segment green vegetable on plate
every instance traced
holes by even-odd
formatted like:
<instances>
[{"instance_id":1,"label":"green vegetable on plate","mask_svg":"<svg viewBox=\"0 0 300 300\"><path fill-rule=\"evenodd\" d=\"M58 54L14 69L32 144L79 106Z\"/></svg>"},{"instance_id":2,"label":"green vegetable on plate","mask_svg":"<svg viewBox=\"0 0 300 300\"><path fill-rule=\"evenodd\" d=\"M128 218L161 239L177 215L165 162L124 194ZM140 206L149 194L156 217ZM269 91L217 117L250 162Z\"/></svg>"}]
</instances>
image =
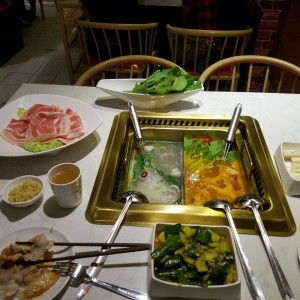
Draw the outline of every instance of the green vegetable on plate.
<instances>
[{"instance_id":1,"label":"green vegetable on plate","mask_svg":"<svg viewBox=\"0 0 300 300\"><path fill-rule=\"evenodd\" d=\"M62 146L63 144L61 141L57 140L53 140L53 141L46 143L42 142L26 141L21 145L21 147L28 151L35 153L54 149Z\"/></svg>"},{"instance_id":2,"label":"green vegetable on plate","mask_svg":"<svg viewBox=\"0 0 300 300\"><path fill-rule=\"evenodd\" d=\"M179 223L173 225L169 225L163 230L156 233L156 248L152 251L151 256L154 262L154 273L157 278L174 283L200 286L219 285L234 283L237 279L236 269L234 265L235 259L227 238L208 228L200 226L184 226Z\"/></svg>"},{"instance_id":3,"label":"green vegetable on plate","mask_svg":"<svg viewBox=\"0 0 300 300\"><path fill-rule=\"evenodd\" d=\"M179 92L183 92L202 88L201 82L195 81L194 77L183 71L179 67L175 66L175 67L169 69L157 70L144 81L135 85L133 89L129 91L133 93L152 94L163 94Z\"/></svg>"}]
</instances>

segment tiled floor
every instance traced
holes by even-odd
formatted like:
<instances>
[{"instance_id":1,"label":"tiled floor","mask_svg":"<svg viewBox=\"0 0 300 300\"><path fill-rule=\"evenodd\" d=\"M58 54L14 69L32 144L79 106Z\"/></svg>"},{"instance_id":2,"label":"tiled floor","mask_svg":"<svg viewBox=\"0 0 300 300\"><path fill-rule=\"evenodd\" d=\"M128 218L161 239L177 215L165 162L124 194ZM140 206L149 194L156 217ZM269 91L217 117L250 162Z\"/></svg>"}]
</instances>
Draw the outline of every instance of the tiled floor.
<instances>
[{"instance_id":1,"label":"tiled floor","mask_svg":"<svg viewBox=\"0 0 300 300\"><path fill-rule=\"evenodd\" d=\"M4 65L0 67L0 107L9 99L20 86L23 83L52 84L60 84L65 85L70 83L64 55L64 51L58 21L56 15L56 7L50 2L44 2L45 20L42 20L39 6L37 6L37 19L33 21L32 27L22 29L23 33L24 48L12 58Z\"/></svg>"}]
</instances>

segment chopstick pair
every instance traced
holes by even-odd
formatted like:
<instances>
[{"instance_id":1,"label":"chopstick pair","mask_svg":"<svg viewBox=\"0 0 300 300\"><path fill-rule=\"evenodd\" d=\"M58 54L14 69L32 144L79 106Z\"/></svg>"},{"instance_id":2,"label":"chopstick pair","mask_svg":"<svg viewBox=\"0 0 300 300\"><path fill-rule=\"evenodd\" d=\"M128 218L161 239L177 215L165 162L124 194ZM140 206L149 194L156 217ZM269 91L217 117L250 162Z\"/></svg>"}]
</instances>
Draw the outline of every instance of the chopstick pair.
<instances>
[{"instance_id":1,"label":"chopstick pair","mask_svg":"<svg viewBox=\"0 0 300 300\"><path fill-rule=\"evenodd\" d=\"M81 252L75 253L75 255L59 257L40 260L32 261L19 260L15 262L17 264L26 266L38 264L49 262L61 261L72 260L91 257L98 256L105 256L109 255L125 253L141 251L149 250L151 245L149 244L141 244L119 243L120 244L112 243L79 243L84 245L91 244L104 245L108 247L123 247L125 248L117 249L102 249L99 251L93 251ZM28 244L28 242L18 242L20 245L20 243L24 244ZM124 246L124 245L131 245L128 247ZM70 243L73 244L75 243ZM136 246L131 246L134 245Z\"/></svg>"},{"instance_id":2,"label":"chopstick pair","mask_svg":"<svg viewBox=\"0 0 300 300\"><path fill-rule=\"evenodd\" d=\"M150 244L142 243L101 243L81 242L54 242L54 245L57 246L71 246L69 247L77 246L88 246L107 247L135 247L145 245L145 246ZM15 244L22 245L33 245L34 243L35 242L24 241L26 242L20 241L16 241Z\"/></svg>"}]
</instances>

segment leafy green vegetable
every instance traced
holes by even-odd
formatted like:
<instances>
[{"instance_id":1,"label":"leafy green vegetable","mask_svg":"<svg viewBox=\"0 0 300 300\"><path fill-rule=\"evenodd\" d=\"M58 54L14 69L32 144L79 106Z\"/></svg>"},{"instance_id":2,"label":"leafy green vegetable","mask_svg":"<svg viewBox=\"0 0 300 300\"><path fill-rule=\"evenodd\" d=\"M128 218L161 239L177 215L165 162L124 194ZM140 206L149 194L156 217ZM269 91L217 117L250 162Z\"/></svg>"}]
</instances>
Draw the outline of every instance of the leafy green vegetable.
<instances>
[{"instance_id":1,"label":"leafy green vegetable","mask_svg":"<svg viewBox=\"0 0 300 300\"><path fill-rule=\"evenodd\" d=\"M135 85L135 86L130 92L134 93L153 94L163 94L188 91L201 88L201 82L195 82L194 77L184 72L176 66L170 69L157 70L144 81L140 83Z\"/></svg>"},{"instance_id":2,"label":"leafy green vegetable","mask_svg":"<svg viewBox=\"0 0 300 300\"><path fill-rule=\"evenodd\" d=\"M209 142L205 142L200 139L184 138L184 151L187 158L192 160L197 161L201 164L203 163L207 164L217 159L222 157L225 145L225 141L221 140L213 140ZM240 160L239 152L235 150L231 150L228 154L226 161L230 163L237 160ZM196 164L194 167L196 168Z\"/></svg>"}]
</instances>

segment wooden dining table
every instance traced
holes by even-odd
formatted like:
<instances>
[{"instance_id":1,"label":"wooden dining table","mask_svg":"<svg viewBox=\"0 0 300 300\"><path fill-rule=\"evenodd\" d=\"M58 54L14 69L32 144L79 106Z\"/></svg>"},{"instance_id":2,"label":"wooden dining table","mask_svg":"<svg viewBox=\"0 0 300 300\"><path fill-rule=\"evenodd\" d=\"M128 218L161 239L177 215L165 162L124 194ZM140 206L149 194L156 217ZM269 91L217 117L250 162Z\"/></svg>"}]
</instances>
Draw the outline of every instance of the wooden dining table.
<instances>
[{"instance_id":1,"label":"wooden dining table","mask_svg":"<svg viewBox=\"0 0 300 300\"><path fill-rule=\"evenodd\" d=\"M5 236L23 228L36 227L46 227L55 229L65 235L69 241L90 242L105 242L112 228L112 225L91 224L86 218L86 211L108 138L115 115L122 111L127 110L127 103L118 99L114 99L95 87L83 87L63 85L37 84L26 84L22 85L7 103L25 95L38 94L52 94L72 97L89 105L95 109L102 119L102 123L94 133L81 141L64 149L55 155L39 155L23 157L0 157L0 190L10 180L18 176L29 174L37 175L44 183L43 200L39 204L21 209L8 206L5 202L0 202L0 240ZM250 116L256 119L259 123L274 164L274 152L282 142L300 142L300 94L245 93L235 92L214 92L204 91L156 111L166 113L213 114L230 116L238 103L242 104L243 108L242 115ZM147 293L147 272L149 252L143 252L131 253L109 256L98 278L118 285ZM48 170L53 166L63 162L72 162L79 166L82 172L83 192L83 202L74 209L64 209L57 206L46 176ZM250 264L262 288L266 299L276 300L281 298L273 273L261 239L258 234L239 234ZM296 299L300 299L300 271L297 253L300 248L300 233L298 229L293 235L285 237L269 236L278 259L295 295ZM140 243L150 242L153 227L131 226L122 226L115 242L129 242ZM122 297L104 289L93 286L84 299L122 299ZM297 227L300 227L300 198L286 196L290 208ZM67 285L54 299L76 300L77 286ZM252 299L242 272L241 299L245 300ZM77 261L85 265L89 265L93 258L87 258ZM92 250L87 247L75 247L75 252Z\"/></svg>"}]
</instances>

